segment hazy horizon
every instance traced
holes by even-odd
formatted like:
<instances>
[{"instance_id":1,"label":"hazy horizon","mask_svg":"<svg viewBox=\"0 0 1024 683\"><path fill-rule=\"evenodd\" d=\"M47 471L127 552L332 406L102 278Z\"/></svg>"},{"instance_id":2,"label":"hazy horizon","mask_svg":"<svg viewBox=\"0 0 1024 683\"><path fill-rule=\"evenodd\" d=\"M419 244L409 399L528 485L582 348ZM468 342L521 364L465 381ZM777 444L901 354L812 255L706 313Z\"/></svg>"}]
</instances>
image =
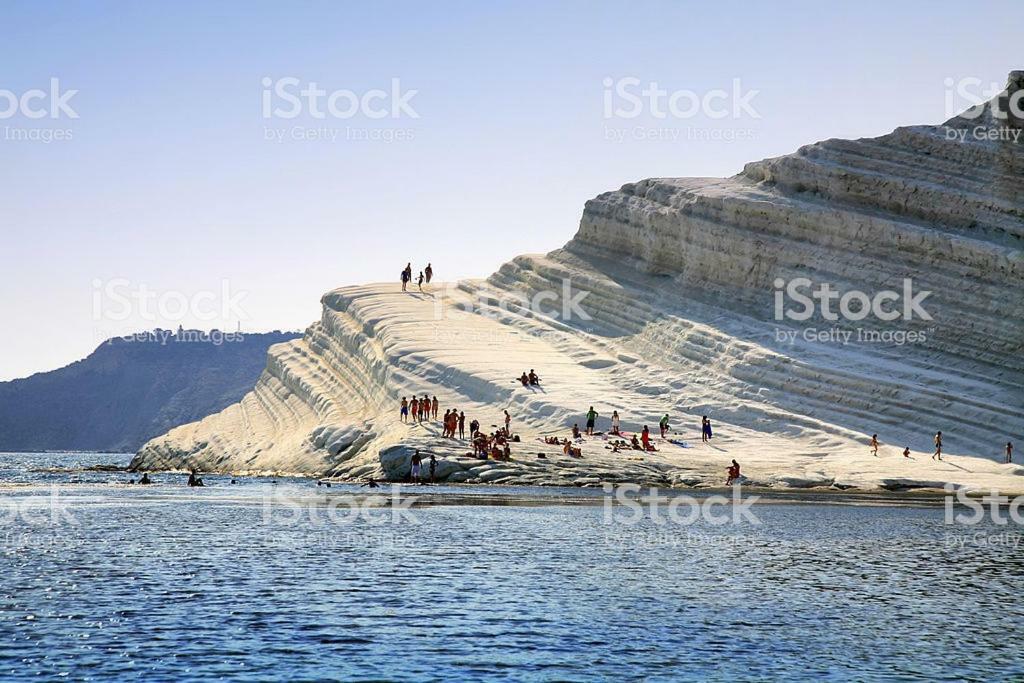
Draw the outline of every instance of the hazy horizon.
<instances>
[{"instance_id":1,"label":"hazy horizon","mask_svg":"<svg viewBox=\"0 0 1024 683\"><path fill-rule=\"evenodd\" d=\"M586 199L645 177L735 175L746 162L787 153L819 139L879 136L905 124L940 123L968 103L949 94L963 83L1002 84L1014 67L1014 3L863 3L853 7L789 1L759 8L739 3L524 3L506 7L460 4L445 8L398 2L379 14L361 5L310 3L297 7L187 2L161 7L120 2L60 6L16 1L6 5L0 96L4 248L3 318L8 330L0 350L0 381L51 370L84 357L106 338L157 327L255 331L300 330L319 317L319 296L335 287L369 281L396 281L401 266L433 264L438 280L485 276L516 255L556 249L573 237ZM693 113L667 107L673 92L703 97L718 90L725 117L703 106ZM617 87L638 95L652 84L667 95L656 105L646 98L634 117ZM325 92L315 106L297 94L303 87ZM302 100L300 115L290 118L291 99L276 88ZM348 112L349 92L362 103Z\"/></svg>"}]
</instances>

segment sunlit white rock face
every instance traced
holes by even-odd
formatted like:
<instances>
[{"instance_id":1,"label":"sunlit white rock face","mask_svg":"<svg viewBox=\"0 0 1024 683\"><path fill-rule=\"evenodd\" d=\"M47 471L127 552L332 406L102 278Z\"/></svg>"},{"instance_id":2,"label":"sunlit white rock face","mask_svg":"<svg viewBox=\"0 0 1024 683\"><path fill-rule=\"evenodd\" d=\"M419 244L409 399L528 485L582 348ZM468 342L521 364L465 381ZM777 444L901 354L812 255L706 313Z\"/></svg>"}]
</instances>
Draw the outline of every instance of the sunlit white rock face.
<instances>
[{"instance_id":1,"label":"sunlit white rock face","mask_svg":"<svg viewBox=\"0 0 1024 683\"><path fill-rule=\"evenodd\" d=\"M736 457L752 482L769 485L895 488L955 483L1024 491L1023 467L1001 464L1006 441L1024 442L1024 264L1024 138L1008 104L1024 83L1024 72L1012 72L1007 90L971 117L959 116L942 125L901 128L882 138L817 142L785 157L750 163L735 178L648 179L588 201L576 236L561 251L515 258L487 280L434 286L426 293L402 293L397 283L344 288L323 296L323 317L299 340L272 347L264 374L244 401L198 423L182 426L146 444L133 463L140 468L297 472L344 477L406 477L411 448L437 453L439 480L582 485L611 481L693 485L722 484L724 468ZM522 438L508 464L473 460L465 443L441 439L438 423L410 426L398 421L400 397L426 394L440 398L441 409L458 408L491 432L507 407ZM600 438L585 442L583 459L567 458L539 437L567 433L592 404L600 413L599 430L616 409L626 430L635 431L668 413L679 444L661 443L658 453L612 452ZM818 301L807 320L786 315L805 308L786 288L800 284L797 295L827 286L850 302L845 316L830 320ZM513 378L534 367L544 379L542 389L523 389ZM700 443L700 416L711 415L716 433L711 445ZM946 462L931 461L932 436L943 431ZM859 292L882 307L860 318ZM873 432L884 443L878 458L866 446Z\"/></svg>"}]
</instances>

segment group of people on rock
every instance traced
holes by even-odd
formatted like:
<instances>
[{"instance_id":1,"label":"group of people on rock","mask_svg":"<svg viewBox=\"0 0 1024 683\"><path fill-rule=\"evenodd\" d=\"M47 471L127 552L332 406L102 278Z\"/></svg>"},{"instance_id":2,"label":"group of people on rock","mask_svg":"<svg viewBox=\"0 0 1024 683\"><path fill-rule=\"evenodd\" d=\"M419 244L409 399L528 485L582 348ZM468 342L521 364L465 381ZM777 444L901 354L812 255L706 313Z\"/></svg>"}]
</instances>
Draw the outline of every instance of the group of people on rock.
<instances>
[{"instance_id":1,"label":"group of people on rock","mask_svg":"<svg viewBox=\"0 0 1024 683\"><path fill-rule=\"evenodd\" d=\"M518 438L510 434L507 427L503 427L489 434L477 430L473 436L473 456L483 459L492 459L502 461L507 461L511 459L511 448L510 443Z\"/></svg>"},{"instance_id":2,"label":"group of people on rock","mask_svg":"<svg viewBox=\"0 0 1024 683\"><path fill-rule=\"evenodd\" d=\"M942 457L943 435L941 431L937 431L933 438L934 451L930 459L935 460L942 461ZM877 434L872 434L869 445L873 456L878 456L878 452L881 445ZM1013 444L1009 440L1004 447L1005 463L1009 465L1012 461ZM906 458L910 458L911 451L908 445L905 447L901 454Z\"/></svg>"},{"instance_id":3,"label":"group of people on rock","mask_svg":"<svg viewBox=\"0 0 1024 683\"><path fill-rule=\"evenodd\" d=\"M420 292L422 292L424 283L429 284L433 276L432 264L428 263L424 270L420 271L416 283ZM408 286L413 278L413 270L410 261L402 271L400 276L402 289L403 292L408 291Z\"/></svg>"},{"instance_id":4,"label":"group of people on rock","mask_svg":"<svg viewBox=\"0 0 1024 683\"><path fill-rule=\"evenodd\" d=\"M574 446L572 441L567 438L561 438L553 436L544 437L544 443L551 445L557 445L562 447L563 454L575 457L582 457L582 448L579 446ZM578 434L578 425L574 430Z\"/></svg>"},{"instance_id":5,"label":"group of people on rock","mask_svg":"<svg viewBox=\"0 0 1024 683\"><path fill-rule=\"evenodd\" d=\"M456 430L458 430L458 439L465 439L465 424L466 418L464 412L454 409L452 410L446 410L443 420L443 430L442 437L449 438L456 438Z\"/></svg>"},{"instance_id":6,"label":"group of people on rock","mask_svg":"<svg viewBox=\"0 0 1024 683\"><path fill-rule=\"evenodd\" d=\"M591 405L585 416L585 432L588 436L593 435L599 413ZM711 420L705 414L702 418L701 427L702 441L707 442L711 440L712 436ZM657 450L650 441L650 432L648 426L643 425L640 447L644 450ZM659 421L659 427L661 438L666 439L671 431L669 415L665 413ZM611 427L608 433L613 436L621 435L620 426L620 417L616 409L611 416ZM578 423L573 429L573 439L580 438Z\"/></svg>"},{"instance_id":7,"label":"group of people on rock","mask_svg":"<svg viewBox=\"0 0 1024 683\"><path fill-rule=\"evenodd\" d=\"M511 414L504 409L504 426L489 434L483 432L479 421L475 418L469 422L469 438L474 446L473 455L485 459L490 458L507 461L511 456L510 442L518 441L519 437L511 433ZM414 396L410 399L402 396L400 407L400 418L403 423L421 423L428 420L437 420L440 406L438 398L425 395L421 398ZM467 418L464 411L457 409L447 409L441 419L442 427L442 438L466 439Z\"/></svg>"},{"instance_id":8,"label":"group of people on rock","mask_svg":"<svg viewBox=\"0 0 1024 683\"><path fill-rule=\"evenodd\" d=\"M439 408L439 402L435 394L432 400L425 394L421 399L415 396L410 399L402 397L400 408L400 419L404 424L410 420L414 423L422 422L432 418L437 419Z\"/></svg>"},{"instance_id":9,"label":"group of people on rock","mask_svg":"<svg viewBox=\"0 0 1024 683\"><path fill-rule=\"evenodd\" d=\"M523 372L519 379L519 380L523 387L534 386L540 386L540 379L533 369L530 369L529 373Z\"/></svg>"}]
</instances>

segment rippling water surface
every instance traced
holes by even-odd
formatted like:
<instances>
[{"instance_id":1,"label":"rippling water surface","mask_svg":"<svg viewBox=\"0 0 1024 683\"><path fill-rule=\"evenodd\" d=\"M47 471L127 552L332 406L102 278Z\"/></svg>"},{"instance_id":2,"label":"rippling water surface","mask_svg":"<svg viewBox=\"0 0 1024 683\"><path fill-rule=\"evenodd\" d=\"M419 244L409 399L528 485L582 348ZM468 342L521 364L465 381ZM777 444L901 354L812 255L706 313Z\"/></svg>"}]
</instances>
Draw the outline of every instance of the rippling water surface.
<instances>
[{"instance_id":1,"label":"rippling water surface","mask_svg":"<svg viewBox=\"0 0 1024 683\"><path fill-rule=\"evenodd\" d=\"M603 506L582 504L597 492L430 487L407 490L443 503L396 514L378 506L357 517L336 504L368 489L318 487L311 481L206 477L207 489L187 489L182 476L157 474L154 487L125 486L129 474L75 469L99 463L126 464L125 455L0 455L4 541L0 561L0 677L13 678L192 680L216 679L475 680L682 680L857 680L1012 679L1024 676L1024 649L1018 644L1024 617L1024 551L1018 526L949 527L940 508L774 503L754 507L762 525L659 526L646 517L636 525L606 523ZM539 505L565 495L570 505Z\"/></svg>"}]
</instances>

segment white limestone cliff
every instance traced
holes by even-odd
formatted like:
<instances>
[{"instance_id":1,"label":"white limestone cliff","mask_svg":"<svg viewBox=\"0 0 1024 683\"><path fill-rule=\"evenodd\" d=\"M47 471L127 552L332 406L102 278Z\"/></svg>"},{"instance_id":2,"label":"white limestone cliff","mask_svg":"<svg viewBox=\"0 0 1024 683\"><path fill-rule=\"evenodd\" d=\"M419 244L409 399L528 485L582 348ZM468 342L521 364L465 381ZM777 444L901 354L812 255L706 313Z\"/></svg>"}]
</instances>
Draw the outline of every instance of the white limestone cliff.
<instances>
[{"instance_id":1,"label":"white limestone cliff","mask_svg":"<svg viewBox=\"0 0 1024 683\"><path fill-rule=\"evenodd\" d=\"M486 280L434 286L427 294L402 293L397 283L338 289L323 296L323 316L298 340L271 347L267 368L250 394L222 412L149 441L133 460L134 468L306 473L351 479L369 476L404 478L413 447L439 455L438 478L446 481L586 485L613 480L665 485L719 485L730 459L737 458L752 483L784 487L915 488L953 484L1024 492L1024 467L1002 464L1003 445L1024 435L1024 139L1007 103L1024 85L1024 72L1014 72L1005 91L973 116L958 116L942 125L906 127L875 139L820 141L786 156L748 164L735 178L647 179L588 201L577 234L564 248L546 255L519 256ZM825 320L819 313L807 321L776 320L777 282L796 278L871 295L883 290L930 292L911 320ZM398 420L398 399L426 393L492 428L508 408L524 441L514 445L512 463L467 458L468 445L441 439L437 423L408 426ZM566 433L592 404L601 414L600 429L617 409L627 430L655 425L666 411L685 447L659 442L659 453L612 452L601 438L584 442L584 459L568 458L538 437ZM541 389L522 389L512 378L535 367L545 380ZM701 415L711 415L717 434L710 446L699 441ZM562 316L566 282L575 296L584 315ZM944 433L945 462L929 459L935 431ZM876 458L866 444L872 432L885 444ZM539 312L520 303L539 294L546 296ZM812 342L811 331L837 339ZM857 333L883 340L858 342Z\"/></svg>"}]
</instances>

